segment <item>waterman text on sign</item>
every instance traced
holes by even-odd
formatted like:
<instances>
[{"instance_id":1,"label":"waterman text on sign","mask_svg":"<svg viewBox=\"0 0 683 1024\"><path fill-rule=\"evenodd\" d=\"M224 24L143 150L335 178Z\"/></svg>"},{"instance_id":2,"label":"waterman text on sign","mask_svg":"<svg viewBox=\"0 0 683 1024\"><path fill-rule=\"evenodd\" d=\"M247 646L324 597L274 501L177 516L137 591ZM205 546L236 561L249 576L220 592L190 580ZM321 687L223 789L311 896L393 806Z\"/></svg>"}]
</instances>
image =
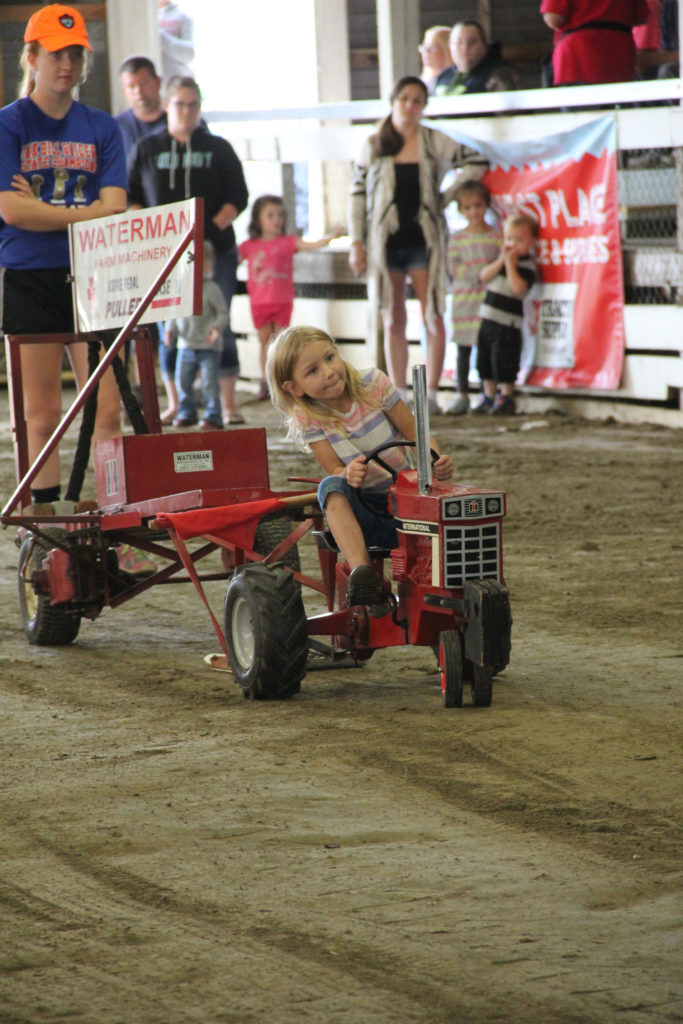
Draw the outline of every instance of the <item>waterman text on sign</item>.
<instances>
[{"instance_id":1,"label":"waterman text on sign","mask_svg":"<svg viewBox=\"0 0 683 1024\"><path fill-rule=\"evenodd\" d=\"M121 327L129 320L190 229L197 223L201 232L202 219L197 212L198 200L194 199L162 206L132 211L71 226L69 230L73 284L75 326L77 331L84 332ZM192 316L201 310L201 289L196 287L198 268L193 261L196 245L192 242L159 290L141 319L141 323L152 323L172 317Z\"/></svg>"}]
</instances>

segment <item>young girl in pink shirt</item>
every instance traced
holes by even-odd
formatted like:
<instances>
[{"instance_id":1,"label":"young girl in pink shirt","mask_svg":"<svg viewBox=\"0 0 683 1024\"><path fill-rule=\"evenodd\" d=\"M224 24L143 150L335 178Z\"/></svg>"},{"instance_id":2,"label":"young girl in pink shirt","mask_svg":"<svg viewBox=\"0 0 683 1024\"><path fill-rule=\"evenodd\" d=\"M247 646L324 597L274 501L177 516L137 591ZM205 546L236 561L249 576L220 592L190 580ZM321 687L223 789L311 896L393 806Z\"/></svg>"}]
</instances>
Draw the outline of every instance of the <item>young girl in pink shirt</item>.
<instances>
[{"instance_id":1,"label":"young girl in pink shirt","mask_svg":"<svg viewBox=\"0 0 683 1024\"><path fill-rule=\"evenodd\" d=\"M333 239L342 235L339 227L330 234L316 241L305 242L297 236L284 234L286 217L282 198L274 195L262 195L253 203L248 231L250 237L239 246L239 260L248 263L248 278L247 285L253 322L260 340L261 383L258 397L263 400L269 396L265 376L266 351L269 340L277 330L289 326L294 301L293 258L295 252L313 250L326 246Z\"/></svg>"}]
</instances>

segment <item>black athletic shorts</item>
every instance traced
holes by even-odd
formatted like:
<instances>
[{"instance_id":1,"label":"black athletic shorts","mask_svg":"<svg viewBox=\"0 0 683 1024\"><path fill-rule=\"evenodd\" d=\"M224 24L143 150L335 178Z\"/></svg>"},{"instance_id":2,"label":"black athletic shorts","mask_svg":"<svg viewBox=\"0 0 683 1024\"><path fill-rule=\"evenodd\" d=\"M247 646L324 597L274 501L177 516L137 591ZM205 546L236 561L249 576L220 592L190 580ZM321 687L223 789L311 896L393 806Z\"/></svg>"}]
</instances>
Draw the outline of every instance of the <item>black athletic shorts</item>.
<instances>
[{"instance_id":1,"label":"black athletic shorts","mask_svg":"<svg viewBox=\"0 0 683 1024\"><path fill-rule=\"evenodd\" d=\"M72 333L74 329L72 293L68 268L29 270L18 270L2 267L0 277L2 320L2 330L6 334Z\"/></svg>"},{"instance_id":2,"label":"black athletic shorts","mask_svg":"<svg viewBox=\"0 0 683 1024\"><path fill-rule=\"evenodd\" d=\"M522 346L522 336L519 327L505 326L489 320L482 320L479 331L477 345L477 371L481 380L492 380L498 383L514 383L519 372Z\"/></svg>"}]
</instances>

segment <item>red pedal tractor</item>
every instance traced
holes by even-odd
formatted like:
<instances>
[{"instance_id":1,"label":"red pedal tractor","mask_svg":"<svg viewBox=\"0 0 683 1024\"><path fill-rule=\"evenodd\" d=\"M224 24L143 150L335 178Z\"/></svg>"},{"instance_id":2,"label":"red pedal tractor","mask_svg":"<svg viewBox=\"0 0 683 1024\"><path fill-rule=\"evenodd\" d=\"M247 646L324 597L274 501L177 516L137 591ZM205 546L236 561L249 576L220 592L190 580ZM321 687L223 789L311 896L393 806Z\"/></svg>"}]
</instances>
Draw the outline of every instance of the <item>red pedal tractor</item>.
<instances>
[{"instance_id":1,"label":"red pedal tractor","mask_svg":"<svg viewBox=\"0 0 683 1024\"><path fill-rule=\"evenodd\" d=\"M27 462L22 436L21 380L17 346L11 338L13 413L18 442L19 486L0 517L3 524L20 526L19 605L28 642L45 645L70 643L77 637L82 619L95 619L105 606L116 607L156 585L192 581L203 597L202 580L228 580L223 630L212 614L215 629L235 678L246 696L262 699L291 697L299 691L311 650L363 662L378 648L408 645L428 646L438 652L444 702L447 707L460 707L466 682L477 707L491 704L493 678L509 661L511 620L509 598L503 575L501 528L505 510L504 493L429 480L428 425L416 413L418 469L399 473L388 491L388 512L397 522L398 547L370 552L376 568L385 580L388 612L377 618L363 605L348 606L348 570L327 533L316 495L270 490L266 432L262 428L187 434L136 434L98 443L95 455L98 502L63 503L42 513L15 510L24 487ZM118 566L116 551L121 543L140 547L163 565L144 581L131 578ZM296 544L310 530L318 543L320 579L301 573ZM302 597L302 585L324 596L328 611L307 618ZM201 574L199 563L218 548L223 549L224 571ZM151 390L148 403L151 423L158 424L157 392ZM183 541L190 536L202 537L204 543L190 552ZM252 519L253 530L235 529L234 519ZM188 516L194 521L191 531L182 527ZM369 457L382 462L380 448ZM383 570L390 558L391 580ZM85 400L86 388L72 409Z\"/></svg>"},{"instance_id":2,"label":"red pedal tractor","mask_svg":"<svg viewBox=\"0 0 683 1024\"><path fill-rule=\"evenodd\" d=\"M447 483L433 483L425 494L419 491L417 470L399 473L389 491L389 510L397 521L398 547L392 550L370 549L375 569L384 576L384 564L389 558L394 586L384 578L390 613L374 618L364 606L349 607L347 597L349 566L338 560L338 551L329 533L315 528L323 587L329 611L307 618L298 582L311 583L308 578L277 565L246 563L238 567L228 585L225 602L225 639L230 667L245 695L261 699L289 697L298 692L306 670L311 637L329 636L333 656L345 652L359 662L368 659L377 648L420 644L438 651L443 699L446 707L460 707L465 683L470 685L474 706L489 706L492 700L492 677L506 666L509 660L511 619L508 591L503 581L501 525L505 512L505 494ZM391 471L379 456L387 444L369 455Z\"/></svg>"}]
</instances>

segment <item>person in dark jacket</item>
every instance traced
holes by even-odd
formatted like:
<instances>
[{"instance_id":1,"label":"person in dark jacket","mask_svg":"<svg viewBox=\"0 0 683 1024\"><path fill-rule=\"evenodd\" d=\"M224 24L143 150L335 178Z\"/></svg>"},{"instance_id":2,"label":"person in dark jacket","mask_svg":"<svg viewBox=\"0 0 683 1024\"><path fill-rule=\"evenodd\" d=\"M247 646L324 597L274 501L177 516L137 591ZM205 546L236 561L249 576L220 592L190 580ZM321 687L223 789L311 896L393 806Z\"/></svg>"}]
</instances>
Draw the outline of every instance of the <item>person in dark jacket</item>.
<instances>
[{"instance_id":1,"label":"person in dark jacket","mask_svg":"<svg viewBox=\"0 0 683 1024\"><path fill-rule=\"evenodd\" d=\"M453 26L450 37L450 47L453 64L449 76L445 71L440 77L440 81L435 90L435 95L455 95L467 93L476 93L488 91L496 86L489 86L489 81L494 73L507 66L503 62L500 42L489 43L483 27L479 22L472 20L462 20Z\"/></svg>"},{"instance_id":2,"label":"person in dark jacket","mask_svg":"<svg viewBox=\"0 0 683 1024\"><path fill-rule=\"evenodd\" d=\"M224 296L228 309L236 287L237 253L233 221L247 207L248 191L241 162L231 145L224 139L209 132L200 125L201 93L195 79L176 77L169 82L166 90L168 122L166 129L142 139L130 155L128 167L130 205L134 208L154 206L200 197L204 199L204 235L214 246L216 256L214 277ZM235 389L239 368L235 335L229 325L224 329L220 372L223 413L226 424L244 422L235 407Z\"/></svg>"}]
</instances>

